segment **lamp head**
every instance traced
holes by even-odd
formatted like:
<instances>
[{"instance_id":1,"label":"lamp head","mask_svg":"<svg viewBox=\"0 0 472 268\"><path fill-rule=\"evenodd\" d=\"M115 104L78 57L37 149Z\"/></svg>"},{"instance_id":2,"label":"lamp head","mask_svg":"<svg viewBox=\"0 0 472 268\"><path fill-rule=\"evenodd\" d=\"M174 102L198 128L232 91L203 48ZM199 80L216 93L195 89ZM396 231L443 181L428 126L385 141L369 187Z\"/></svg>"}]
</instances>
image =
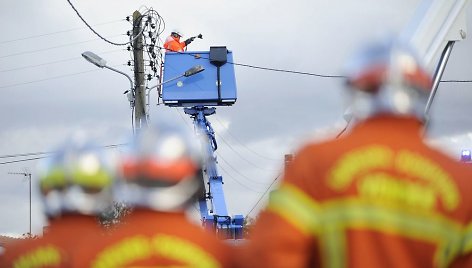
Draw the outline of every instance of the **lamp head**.
<instances>
[{"instance_id":1,"label":"lamp head","mask_svg":"<svg viewBox=\"0 0 472 268\"><path fill-rule=\"evenodd\" d=\"M192 67L186 71L185 70L184 76L187 77L188 77L201 72L205 70L203 66L199 65L196 65Z\"/></svg>"},{"instance_id":2,"label":"lamp head","mask_svg":"<svg viewBox=\"0 0 472 268\"><path fill-rule=\"evenodd\" d=\"M95 65L98 67L102 68L106 66L106 60L103 59L94 53L89 51L86 51L81 54L86 60Z\"/></svg>"}]
</instances>

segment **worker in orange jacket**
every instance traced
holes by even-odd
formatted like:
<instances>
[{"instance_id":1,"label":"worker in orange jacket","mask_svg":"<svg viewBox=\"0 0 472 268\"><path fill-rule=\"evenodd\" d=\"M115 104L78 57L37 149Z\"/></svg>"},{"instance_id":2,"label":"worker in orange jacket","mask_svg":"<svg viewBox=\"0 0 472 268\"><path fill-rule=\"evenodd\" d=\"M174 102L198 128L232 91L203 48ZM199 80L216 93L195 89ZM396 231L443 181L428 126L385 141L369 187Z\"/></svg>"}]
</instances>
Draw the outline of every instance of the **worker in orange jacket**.
<instances>
[{"instance_id":1,"label":"worker in orange jacket","mask_svg":"<svg viewBox=\"0 0 472 268\"><path fill-rule=\"evenodd\" d=\"M164 44L164 49L165 47L166 51L173 52L183 52L190 43L194 41L195 37L191 37L182 42L180 42L180 38L182 37L182 33L178 30L173 30L170 35L166 40Z\"/></svg>"},{"instance_id":2,"label":"worker in orange jacket","mask_svg":"<svg viewBox=\"0 0 472 268\"><path fill-rule=\"evenodd\" d=\"M49 221L49 225L44 235L36 239L28 239L11 245L6 248L5 255L0 267L70 267L71 254L75 249L76 245L88 234L96 236L101 235L102 231L96 217L109 206L113 200L111 190L113 176L107 166L105 159L97 149L97 146L85 140L78 140L74 139L65 146L49 157L39 170L39 186L46 215Z\"/></svg>"},{"instance_id":3,"label":"worker in orange jacket","mask_svg":"<svg viewBox=\"0 0 472 268\"><path fill-rule=\"evenodd\" d=\"M118 194L122 201L131 206L133 211L124 219L124 223L115 230L110 236L99 239L93 244L83 244L74 257L74 267L228 267L230 263L229 248L212 234L206 232L202 227L190 222L186 216L185 211L193 206L195 197L203 192L203 184L200 179L202 170L202 158L199 145L196 141L196 137L178 126L174 123L161 123L157 126L142 129L133 140L129 152L118 161L122 175L119 183Z\"/></svg>"},{"instance_id":4,"label":"worker in orange jacket","mask_svg":"<svg viewBox=\"0 0 472 268\"><path fill-rule=\"evenodd\" d=\"M349 133L337 139L306 145L297 153L285 173L280 187L271 193L268 207L260 215L241 257L243 267L472 267L472 194L472 173L469 167L428 146L423 139L424 110L431 87L431 79L419 61L407 47L396 42L369 46L354 58L348 69L347 82L355 124Z\"/></svg>"}]
</instances>

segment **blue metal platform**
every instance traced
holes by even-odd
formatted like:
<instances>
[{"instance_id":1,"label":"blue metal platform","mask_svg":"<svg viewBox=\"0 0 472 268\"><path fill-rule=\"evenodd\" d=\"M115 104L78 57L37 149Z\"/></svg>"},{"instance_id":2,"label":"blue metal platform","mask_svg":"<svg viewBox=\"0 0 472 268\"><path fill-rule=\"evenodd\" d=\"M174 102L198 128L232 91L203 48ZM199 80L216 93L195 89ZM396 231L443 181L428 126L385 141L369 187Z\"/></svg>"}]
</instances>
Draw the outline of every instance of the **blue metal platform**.
<instances>
[{"instance_id":1,"label":"blue metal platform","mask_svg":"<svg viewBox=\"0 0 472 268\"><path fill-rule=\"evenodd\" d=\"M216 66L210 62L210 51L196 51L192 52L184 52L180 53L172 52L166 52L164 64L163 81L169 80L179 76L193 66L200 65L206 69L202 72L188 77L183 77L163 85L162 92L162 99L164 104L169 106L176 107L207 106L229 106L234 104L237 98L236 91L236 81L234 73L233 56L231 51L227 52L227 62L220 67ZM218 88L218 68L220 68L219 72L220 88Z\"/></svg>"}]
</instances>

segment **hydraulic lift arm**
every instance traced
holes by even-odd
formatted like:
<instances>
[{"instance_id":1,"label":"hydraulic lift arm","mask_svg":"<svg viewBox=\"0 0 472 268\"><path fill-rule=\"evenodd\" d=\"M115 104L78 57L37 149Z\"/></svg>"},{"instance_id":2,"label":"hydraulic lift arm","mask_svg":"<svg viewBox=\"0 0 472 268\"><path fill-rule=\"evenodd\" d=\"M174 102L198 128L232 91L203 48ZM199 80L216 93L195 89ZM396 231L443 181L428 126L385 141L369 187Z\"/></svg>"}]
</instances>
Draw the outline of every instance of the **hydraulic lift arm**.
<instances>
[{"instance_id":1,"label":"hydraulic lift arm","mask_svg":"<svg viewBox=\"0 0 472 268\"><path fill-rule=\"evenodd\" d=\"M465 13L469 0L423 0L419 5L412 19L400 36L400 40L410 45L417 52L419 57L422 58L425 65L430 71L434 70L433 87L425 109L426 119L429 115L429 111L453 47L455 42L466 38L466 17Z\"/></svg>"}]
</instances>

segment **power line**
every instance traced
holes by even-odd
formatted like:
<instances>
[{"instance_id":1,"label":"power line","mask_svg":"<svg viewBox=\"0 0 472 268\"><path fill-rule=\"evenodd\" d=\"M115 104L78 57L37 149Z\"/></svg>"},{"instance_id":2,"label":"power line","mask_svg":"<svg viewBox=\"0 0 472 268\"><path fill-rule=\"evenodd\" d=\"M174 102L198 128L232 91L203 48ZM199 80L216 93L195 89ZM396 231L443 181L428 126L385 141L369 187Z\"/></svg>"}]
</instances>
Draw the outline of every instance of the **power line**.
<instances>
[{"instance_id":1,"label":"power line","mask_svg":"<svg viewBox=\"0 0 472 268\"><path fill-rule=\"evenodd\" d=\"M27 51L26 51L0 56L0 58L4 58L22 55L26 54L30 54L38 52L50 50L65 47L80 44L91 42L99 40L97 37L96 39L94 39L83 41L75 42L61 45L45 48ZM116 36L120 36L121 34L119 35L114 35Z\"/></svg>"},{"instance_id":2,"label":"power line","mask_svg":"<svg viewBox=\"0 0 472 268\"><path fill-rule=\"evenodd\" d=\"M28 156L32 156L46 154L52 154L58 152L56 151L47 151L43 152L35 152L23 153L4 155L0 155L0 159L7 158L21 157ZM107 145L101 146L98 148L114 148L126 145L127 144L110 144L112 145Z\"/></svg>"},{"instance_id":3,"label":"power line","mask_svg":"<svg viewBox=\"0 0 472 268\"><path fill-rule=\"evenodd\" d=\"M46 158L48 156L44 156L42 157L29 158L27 159L15 160L3 162L0 162L0 165L2 165L14 163L23 162L35 160Z\"/></svg>"},{"instance_id":4,"label":"power line","mask_svg":"<svg viewBox=\"0 0 472 268\"><path fill-rule=\"evenodd\" d=\"M262 193L262 192L257 191L249 187L242 183L234 177L227 171L221 166L219 167L225 172L228 177L232 178L235 182L244 188L250 191L257 193Z\"/></svg>"},{"instance_id":5,"label":"power line","mask_svg":"<svg viewBox=\"0 0 472 268\"><path fill-rule=\"evenodd\" d=\"M249 151L258 156L265 159L273 161L279 161L279 159L270 158L260 154L256 151L251 149L245 145L237 138L233 135L231 133L229 130L229 128L225 127L223 123L219 120L217 116L215 116L216 121L218 121L221 126L224 127L229 136L230 136L236 141Z\"/></svg>"},{"instance_id":6,"label":"power line","mask_svg":"<svg viewBox=\"0 0 472 268\"><path fill-rule=\"evenodd\" d=\"M259 166L250 161L245 157L243 156L237 151L233 148L231 144L226 141L222 136L217 133L215 133L230 149L231 150L240 158L252 166L259 169L267 171L273 171L276 169L267 169Z\"/></svg>"},{"instance_id":7,"label":"power line","mask_svg":"<svg viewBox=\"0 0 472 268\"><path fill-rule=\"evenodd\" d=\"M327 75L312 73L302 72L287 70L270 68L244 64L232 63L241 66L254 68L258 69L271 71L286 72L294 74L309 75L316 76L326 78L342 78L345 76ZM95 71L97 70L92 70L88 71L80 72L77 73L59 76L53 77L37 80L30 81L28 82L18 83L2 86L0 88L6 88L19 86L34 83L41 82L49 80L52 80L65 77L72 76L89 72ZM442 80L439 82L452 83L472 83L472 80ZM0 58L19 55L27 53L31 53L36 52L41 50L36 50L34 51L24 52L20 53L12 54L4 56L0 56ZM64 46L75 44L88 42L93 41L98 39L86 41L81 42L68 44ZM62 46L57 46L59 47L54 47L43 49L42 50L46 50L57 48ZM189 53L185 55L190 55ZM117 66L119 65L114 65ZM271 159L274 160L276 159Z\"/></svg>"},{"instance_id":8,"label":"power line","mask_svg":"<svg viewBox=\"0 0 472 268\"><path fill-rule=\"evenodd\" d=\"M268 183L266 183L255 181L241 173L239 170L235 168L231 165L230 165L228 161L227 161L222 157L220 153L217 153L219 159L223 160L223 162L235 172L241 176L242 177L253 183L255 183L261 185L265 185Z\"/></svg>"},{"instance_id":9,"label":"power line","mask_svg":"<svg viewBox=\"0 0 472 268\"><path fill-rule=\"evenodd\" d=\"M346 76L340 75L329 75L321 74L306 72L297 71L284 69L280 69L265 67L253 65L230 62L226 63L232 64L238 66L246 67L256 69L271 71L288 73L304 75L320 77L325 78L346 78Z\"/></svg>"},{"instance_id":10,"label":"power line","mask_svg":"<svg viewBox=\"0 0 472 268\"><path fill-rule=\"evenodd\" d=\"M439 82L444 83L471 83L472 81L472 80L442 80Z\"/></svg>"},{"instance_id":11,"label":"power line","mask_svg":"<svg viewBox=\"0 0 472 268\"><path fill-rule=\"evenodd\" d=\"M67 1L72 8L76 13L78 16L91 31L101 39L110 44L118 46L122 46L127 45L131 43L137 38L142 35L143 31L144 31L145 27L142 27L142 29L140 33L130 40L125 43L117 43L110 41L104 37L102 36L97 32L88 24L71 2L72 1L68 0ZM140 18L141 19L148 13L144 13Z\"/></svg>"},{"instance_id":12,"label":"power line","mask_svg":"<svg viewBox=\"0 0 472 268\"><path fill-rule=\"evenodd\" d=\"M24 153L16 154L4 155L0 156L0 159L7 158L26 157L24 156L33 156L46 154L50 154L53 152L35 152L33 153Z\"/></svg>"},{"instance_id":13,"label":"power line","mask_svg":"<svg viewBox=\"0 0 472 268\"><path fill-rule=\"evenodd\" d=\"M280 72L295 74L313 76L324 78L335 78L337 79L342 78L346 78L346 76L342 75L332 75L316 73L299 71L287 69L281 69L254 65L241 63L231 62L227 61L229 62L226 63L238 66L256 69L269 71ZM173 52L190 56L194 57L198 57L204 59L210 59L207 57L203 57L199 54L179 52L180 51L171 51ZM439 82L447 82L451 83L455 82L460 83L468 83L472 82L472 80L442 80ZM164 49L166 48L160 47L157 48Z\"/></svg>"},{"instance_id":14,"label":"power line","mask_svg":"<svg viewBox=\"0 0 472 268\"><path fill-rule=\"evenodd\" d=\"M76 76L77 75L86 73L98 71L100 69L94 69L92 70L91 70L80 72L69 74L62 75L43 79L35 80L19 83L12 84L8 85L0 86L0 90L2 88L8 88L35 83L41 82L58 79L66 77Z\"/></svg>"},{"instance_id":15,"label":"power line","mask_svg":"<svg viewBox=\"0 0 472 268\"><path fill-rule=\"evenodd\" d=\"M11 42L22 41L24 40L37 38L47 36L63 33L69 32L77 30L87 29L87 27L81 27L77 28L73 28L59 31L42 34L29 36L20 38L2 41L0 41L0 44L11 43ZM124 21L124 19L120 19L122 20L118 20L112 21L96 24L93 26L99 26L114 23L122 21Z\"/></svg>"},{"instance_id":16,"label":"power line","mask_svg":"<svg viewBox=\"0 0 472 268\"><path fill-rule=\"evenodd\" d=\"M42 156L31 158L21 159L17 160L13 160L2 162L0 162L0 165L15 163L22 162L31 161L46 158L51 156L49 155L58 152L56 151L48 151L44 152L40 152L20 153L16 154L4 155L0 156L0 159L9 158L23 157L28 156L45 155L47 156ZM115 148L126 145L125 143L121 144L114 144L102 146L97 147L99 148L107 148L105 149Z\"/></svg>"},{"instance_id":17,"label":"power line","mask_svg":"<svg viewBox=\"0 0 472 268\"><path fill-rule=\"evenodd\" d=\"M331 75L321 74L306 72L291 70L284 69L280 69L268 67L259 66L247 64L232 62L227 61L229 62L226 63L238 66L256 69L264 70L269 71L282 72L296 74L313 76L325 78L346 78L346 76L338 75ZM207 57L203 57L199 54L179 52L180 51L171 51L173 52L199 58L211 60ZM166 48L160 47L157 48L164 49Z\"/></svg>"},{"instance_id":18,"label":"power line","mask_svg":"<svg viewBox=\"0 0 472 268\"><path fill-rule=\"evenodd\" d=\"M101 70L99 69L94 69L92 70L85 71L69 74L61 75L47 78L43 79L35 80L19 83L12 84L8 85L0 86L0 89L4 88L8 88L20 86L29 84L41 82L58 79L66 77L69 77L78 75L86 73L95 72ZM110 66L113 67L118 66L120 65L116 65L114 66Z\"/></svg>"},{"instance_id":19,"label":"power line","mask_svg":"<svg viewBox=\"0 0 472 268\"><path fill-rule=\"evenodd\" d=\"M23 66L10 69L0 70L0 73L7 72L22 70L32 68L44 66L53 64L65 62L80 59L84 59L81 57L72 57L74 58L69 58L55 61L43 63L32 65ZM101 52L100 54L108 54L120 51L123 51L120 49L118 50L109 51L105 52Z\"/></svg>"},{"instance_id":20,"label":"power line","mask_svg":"<svg viewBox=\"0 0 472 268\"><path fill-rule=\"evenodd\" d=\"M252 212L262 199L268 191L277 180L280 176L282 174L279 174L273 181L266 190L261 196L255 204L251 209L246 215L245 219L247 219L247 218Z\"/></svg>"},{"instance_id":21,"label":"power line","mask_svg":"<svg viewBox=\"0 0 472 268\"><path fill-rule=\"evenodd\" d=\"M262 185L266 185L266 183L254 181L241 173L227 162L221 155L220 153L216 152L215 152L221 160L223 160L227 166L233 170L241 176L254 183ZM219 168L221 168L226 174L243 187L249 190L254 192L261 193L261 192L253 190L254 189L249 188L234 177L226 170L220 165L219 164ZM185 123L187 123L188 126L191 127L180 112L180 110L176 110L177 112Z\"/></svg>"}]
</instances>

